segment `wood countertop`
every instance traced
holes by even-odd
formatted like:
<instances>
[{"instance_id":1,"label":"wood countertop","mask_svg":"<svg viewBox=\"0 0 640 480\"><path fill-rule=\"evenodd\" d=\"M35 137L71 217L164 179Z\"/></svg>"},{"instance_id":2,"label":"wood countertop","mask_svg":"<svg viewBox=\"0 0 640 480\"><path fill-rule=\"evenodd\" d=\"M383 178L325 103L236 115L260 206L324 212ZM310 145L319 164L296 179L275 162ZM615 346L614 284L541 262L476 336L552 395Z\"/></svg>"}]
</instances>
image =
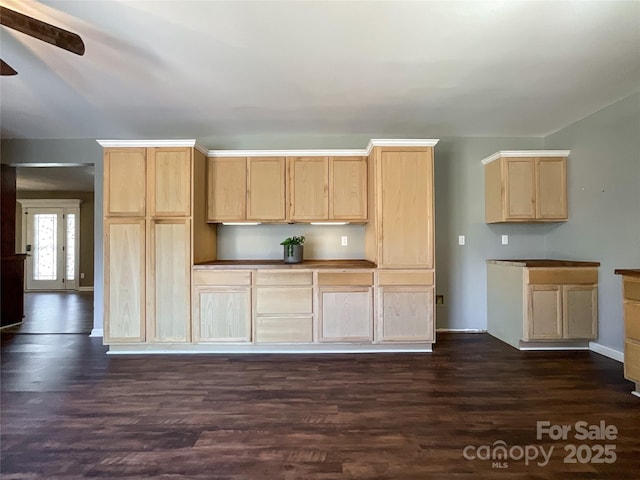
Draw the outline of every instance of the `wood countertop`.
<instances>
[{"instance_id":1,"label":"wood countertop","mask_svg":"<svg viewBox=\"0 0 640 480\"><path fill-rule=\"evenodd\" d=\"M614 270L614 274L621 275L635 277L640 277L640 269L618 269Z\"/></svg>"},{"instance_id":2,"label":"wood countertop","mask_svg":"<svg viewBox=\"0 0 640 480\"><path fill-rule=\"evenodd\" d=\"M515 266L533 268L551 268L574 267L596 267L601 266L599 262L572 261L568 260L541 259L490 259L486 261L489 264L493 264L511 266Z\"/></svg>"},{"instance_id":3,"label":"wood countertop","mask_svg":"<svg viewBox=\"0 0 640 480\"><path fill-rule=\"evenodd\" d=\"M221 260L196 264L193 268L198 270L203 269L324 269L365 269L376 268L376 264L367 260L353 259L325 260L304 260L303 262L295 264L287 264L280 260L271 259L269 260Z\"/></svg>"}]
</instances>

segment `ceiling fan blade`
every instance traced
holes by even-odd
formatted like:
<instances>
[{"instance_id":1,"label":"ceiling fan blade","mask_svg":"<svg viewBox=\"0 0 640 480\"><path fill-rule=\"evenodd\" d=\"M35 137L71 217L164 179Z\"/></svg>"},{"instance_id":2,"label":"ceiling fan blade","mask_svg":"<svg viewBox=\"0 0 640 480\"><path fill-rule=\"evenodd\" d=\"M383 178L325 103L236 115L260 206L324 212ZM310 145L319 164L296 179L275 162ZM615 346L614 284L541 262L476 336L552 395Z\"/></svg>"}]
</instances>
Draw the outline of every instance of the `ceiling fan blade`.
<instances>
[{"instance_id":1,"label":"ceiling fan blade","mask_svg":"<svg viewBox=\"0 0 640 480\"><path fill-rule=\"evenodd\" d=\"M17 71L14 69L12 67L2 60L0 60L0 76L9 76L16 75Z\"/></svg>"},{"instance_id":2,"label":"ceiling fan blade","mask_svg":"<svg viewBox=\"0 0 640 480\"><path fill-rule=\"evenodd\" d=\"M5 7L0 7L0 24L13 29L81 56L85 51L85 46L80 36L76 34L31 17L20 13Z\"/></svg>"}]
</instances>

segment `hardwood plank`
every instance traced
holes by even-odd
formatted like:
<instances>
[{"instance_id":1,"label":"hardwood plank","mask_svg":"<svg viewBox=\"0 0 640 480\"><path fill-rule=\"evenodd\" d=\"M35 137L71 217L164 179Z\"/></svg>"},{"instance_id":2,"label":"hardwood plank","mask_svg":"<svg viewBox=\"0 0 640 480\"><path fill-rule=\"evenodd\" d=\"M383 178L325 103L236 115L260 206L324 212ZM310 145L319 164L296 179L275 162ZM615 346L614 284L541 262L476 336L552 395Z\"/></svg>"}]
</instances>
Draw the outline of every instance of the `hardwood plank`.
<instances>
[{"instance_id":1,"label":"hardwood plank","mask_svg":"<svg viewBox=\"0 0 640 480\"><path fill-rule=\"evenodd\" d=\"M575 351L521 352L486 334L441 334L433 354L237 355L108 356L100 339L81 335L32 335L2 334L0 427L2 432L1 457L2 479L72 480L84 478L137 479L179 478L192 480L319 479L522 479L561 480L573 478L636 479L639 466L640 411L637 397L630 395L632 384L624 380L622 364L591 352ZM490 445L500 440L510 445L555 447L547 467L510 460L507 469L493 469L490 461L464 459L462 450L468 445ZM536 440L536 421L574 425L578 420L597 425L602 420L618 429L617 439L609 441ZM617 460L611 464L565 464L564 444L614 443Z\"/></svg>"}]
</instances>

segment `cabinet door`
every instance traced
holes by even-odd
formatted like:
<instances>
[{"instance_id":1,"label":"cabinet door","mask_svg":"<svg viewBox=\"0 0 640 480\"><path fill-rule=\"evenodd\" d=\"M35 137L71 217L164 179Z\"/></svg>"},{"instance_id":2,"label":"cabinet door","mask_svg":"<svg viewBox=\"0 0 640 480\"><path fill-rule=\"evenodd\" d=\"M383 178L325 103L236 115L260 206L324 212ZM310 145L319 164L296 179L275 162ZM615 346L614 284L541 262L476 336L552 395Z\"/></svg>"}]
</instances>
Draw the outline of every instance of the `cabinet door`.
<instances>
[{"instance_id":1,"label":"cabinet door","mask_svg":"<svg viewBox=\"0 0 640 480\"><path fill-rule=\"evenodd\" d=\"M566 169L566 158L550 158L539 158L535 159L536 179L536 218L548 220L567 220L567 214Z\"/></svg>"},{"instance_id":2,"label":"cabinet door","mask_svg":"<svg viewBox=\"0 0 640 480\"><path fill-rule=\"evenodd\" d=\"M212 222L235 221L244 221L246 217L246 192L247 188L246 179L247 175L246 166L246 158L235 157L227 158L216 157L207 159L208 163L207 178L207 221Z\"/></svg>"},{"instance_id":3,"label":"cabinet door","mask_svg":"<svg viewBox=\"0 0 640 480\"><path fill-rule=\"evenodd\" d=\"M330 220L363 221L367 220L367 157L333 157L330 161L330 181L329 216Z\"/></svg>"},{"instance_id":4,"label":"cabinet door","mask_svg":"<svg viewBox=\"0 0 640 480\"><path fill-rule=\"evenodd\" d=\"M106 344L117 343L144 342L145 338L145 219L108 219L105 223L105 245L104 312L104 340Z\"/></svg>"},{"instance_id":5,"label":"cabinet door","mask_svg":"<svg viewBox=\"0 0 640 480\"><path fill-rule=\"evenodd\" d=\"M595 339L597 335L597 287L593 286L577 285L564 285L563 290L563 337L569 339Z\"/></svg>"},{"instance_id":6,"label":"cabinet door","mask_svg":"<svg viewBox=\"0 0 640 480\"><path fill-rule=\"evenodd\" d=\"M328 219L328 185L329 181L328 162L328 157L290 157L289 162L290 208L290 219L294 221L320 221Z\"/></svg>"},{"instance_id":7,"label":"cabinet door","mask_svg":"<svg viewBox=\"0 0 640 480\"><path fill-rule=\"evenodd\" d=\"M535 162L533 158L503 158L505 198L505 220L532 220L536 219L535 197L536 184L535 179Z\"/></svg>"},{"instance_id":8,"label":"cabinet door","mask_svg":"<svg viewBox=\"0 0 640 480\"><path fill-rule=\"evenodd\" d=\"M150 206L150 215L156 217L185 217L190 215L191 211L191 148L149 148L147 152L148 170L148 184L149 190L148 194Z\"/></svg>"},{"instance_id":9,"label":"cabinet door","mask_svg":"<svg viewBox=\"0 0 640 480\"><path fill-rule=\"evenodd\" d=\"M379 288L378 296L379 306L379 319L377 335L379 341L386 342L422 342L435 340L433 291L433 287L427 286L385 286Z\"/></svg>"},{"instance_id":10,"label":"cabinet door","mask_svg":"<svg viewBox=\"0 0 640 480\"><path fill-rule=\"evenodd\" d=\"M256 157L247 159L248 176L247 181L247 220L272 221L284 221L286 217L285 203L285 157Z\"/></svg>"},{"instance_id":11,"label":"cabinet door","mask_svg":"<svg viewBox=\"0 0 640 480\"><path fill-rule=\"evenodd\" d=\"M190 222L186 220L159 220L150 222L150 254L149 269L147 275L148 282L147 293L148 303L147 342L187 342L191 341L190 324Z\"/></svg>"},{"instance_id":12,"label":"cabinet door","mask_svg":"<svg viewBox=\"0 0 640 480\"><path fill-rule=\"evenodd\" d=\"M373 302L372 287L321 287L318 292L319 308L319 325L320 329L319 340L323 342L368 342L372 341L373 323Z\"/></svg>"},{"instance_id":13,"label":"cabinet door","mask_svg":"<svg viewBox=\"0 0 640 480\"><path fill-rule=\"evenodd\" d=\"M378 240L381 244L380 267L404 268L433 268L433 161L431 151L386 151L382 150L380 167L381 187L377 192L381 197L381 207L380 232Z\"/></svg>"},{"instance_id":14,"label":"cabinet door","mask_svg":"<svg viewBox=\"0 0 640 480\"><path fill-rule=\"evenodd\" d=\"M195 288L194 305L194 342L251 342L251 287L199 287Z\"/></svg>"},{"instance_id":15,"label":"cabinet door","mask_svg":"<svg viewBox=\"0 0 640 480\"><path fill-rule=\"evenodd\" d=\"M558 285L530 285L528 289L528 301L526 325L527 340L538 340L561 339L563 335L562 318L562 288Z\"/></svg>"},{"instance_id":16,"label":"cabinet door","mask_svg":"<svg viewBox=\"0 0 640 480\"><path fill-rule=\"evenodd\" d=\"M106 148L104 152L104 192L105 216L118 216L141 217L145 216L146 180L146 148L128 148L116 149Z\"/></svg>"}]
</instances>

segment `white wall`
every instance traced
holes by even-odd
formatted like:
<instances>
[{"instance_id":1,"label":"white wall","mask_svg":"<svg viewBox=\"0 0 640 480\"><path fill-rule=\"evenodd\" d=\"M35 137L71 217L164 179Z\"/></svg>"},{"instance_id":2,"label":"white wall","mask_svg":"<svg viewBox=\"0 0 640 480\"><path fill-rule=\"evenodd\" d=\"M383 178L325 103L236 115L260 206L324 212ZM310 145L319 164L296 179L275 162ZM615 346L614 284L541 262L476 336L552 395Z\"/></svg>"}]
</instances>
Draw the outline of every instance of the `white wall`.
<instances>
[{"instance_id":1,"label":"white wall","mask_svg":"<svg viewBox=\"0 0 640 480\"><path fill-rule=\"evenodd\" d=\"M545 138L545 148L551 149L562 148L572 149L568 164L568 188L569 220L547 234L547 250L552 257L592 260L601 262L599 274L599 336L597 342L615 350L623 351L623 322L621 278L612 272L617 268L640 268L640 92L605 108Z\"/></svg>"}]
</instances>

